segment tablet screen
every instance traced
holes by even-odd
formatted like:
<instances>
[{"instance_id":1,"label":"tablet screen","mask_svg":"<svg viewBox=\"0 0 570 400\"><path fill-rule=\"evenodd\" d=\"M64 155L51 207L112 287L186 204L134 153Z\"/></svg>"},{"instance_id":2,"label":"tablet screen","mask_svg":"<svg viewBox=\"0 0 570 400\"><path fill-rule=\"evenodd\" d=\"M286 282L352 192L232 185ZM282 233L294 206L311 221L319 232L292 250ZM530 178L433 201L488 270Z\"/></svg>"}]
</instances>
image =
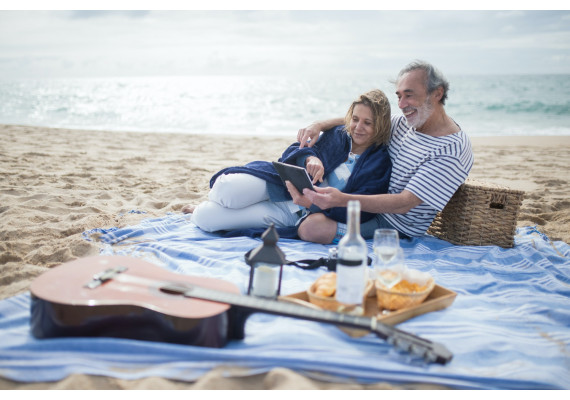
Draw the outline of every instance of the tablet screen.
<instances>
[{"instance_id":1,"label":"tablet screen","mask_svg":"<svg viewBox=\"0 0 570 400\"><path fill-rule=\"evenodd\" d=\"M306 169L301 167L289 164L278 162L273 162L274 167L280 176L283 182L289 180L297 189L301 194L304 188L308 188L314 190L312 183Z\"/></svg>"}]
</instances>

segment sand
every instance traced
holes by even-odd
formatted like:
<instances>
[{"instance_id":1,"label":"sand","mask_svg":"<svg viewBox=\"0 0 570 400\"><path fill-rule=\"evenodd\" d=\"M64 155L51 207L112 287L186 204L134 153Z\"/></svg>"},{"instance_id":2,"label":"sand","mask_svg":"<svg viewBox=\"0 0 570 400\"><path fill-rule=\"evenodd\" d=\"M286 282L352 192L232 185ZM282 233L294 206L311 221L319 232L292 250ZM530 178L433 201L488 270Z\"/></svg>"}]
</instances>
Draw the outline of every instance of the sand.
<instances>
[{"instance_id":1,"label":"sand","mask_svg":"<svg viewBox=\"0 0 570 400\"><path fill-rule=\"evenodd\" d=\"M0 125L0 299L26 292L32 280L47 269L67 261L99 253L97 245L82 238L82 232L93 228L130 226L145 218L164 216L168 212L179 212L184 205L206 200L210 176L223 167L243 164L251 160L276 160L285 147L295 140L295 132L290 138L253 136L249 137L210 135L160 134L90 131L36 127ZM570 243L570 136L542 137L513 137L472 138L476 162L469 177L526 191L517 226L535 226L552 240ZM328 384L308 379L292 371L279 368L269 373L247 378L223 378L219 370L214 370L195 383L176 382L160 378L151 378L132 381L81 375L74 375L56 383L21 384L0 378L0 389L209 389L213 388L244 389L394 388L383 383L368 386ZM132 209L146 213L129 213Z\"/></svg>"}]
</instances>

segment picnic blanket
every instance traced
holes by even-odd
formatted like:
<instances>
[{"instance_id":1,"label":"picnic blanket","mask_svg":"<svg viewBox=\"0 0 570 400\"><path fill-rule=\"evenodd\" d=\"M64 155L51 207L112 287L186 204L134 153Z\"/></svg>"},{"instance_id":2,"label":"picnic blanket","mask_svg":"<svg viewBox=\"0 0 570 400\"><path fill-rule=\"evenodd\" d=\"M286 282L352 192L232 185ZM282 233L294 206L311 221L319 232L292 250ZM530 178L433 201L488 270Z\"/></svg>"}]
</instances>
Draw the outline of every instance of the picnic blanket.
<instances>
[{"instance_id":1,"label":"picnic blanket","mask_svg":"<svg viewBox=\"0 0 570 400\"><path fill-rule=\"evenodd\" d=\"M223 349L113 338L68 338L36 339L29 333L30 295L23 294L0 301L0 376L22 382L53 381L60 380L71 374L93 374L125 379L134 379L155 376L193 382L214 367L241 367L241 374L257 374L279 367L289 368L312 378L340 382L429 383L459 389L570 389L570 246L563 242L553 242L531 226L517 229L515 248L505 249L494 246L456 246L430 236L401 241L408 267L431 273L438 284L458 293L454 303L449 308L415 317L399 324L399 328L445 345L455 356L448 365L426 364L399 352L373 334L358 338L351 337L333 325L259 313L253 315L247 320L245 340L233 340ZM245 237L226 238L199 230L185 215L170 214L160 218L143 220L139 225L124 228L96 229L84 233L85 239L99 241L103 255L125 255L142 258L168 270L183 274L212 277L232 282L246 293L250 267L244 262L244 254L261 243L260 239ZM283 272L282 295L305 290L326 268L307 270L288 265ZM281 239L278 244L290 261L326 256L330 247L291 239Z\"/></svg>"}]
</instances>

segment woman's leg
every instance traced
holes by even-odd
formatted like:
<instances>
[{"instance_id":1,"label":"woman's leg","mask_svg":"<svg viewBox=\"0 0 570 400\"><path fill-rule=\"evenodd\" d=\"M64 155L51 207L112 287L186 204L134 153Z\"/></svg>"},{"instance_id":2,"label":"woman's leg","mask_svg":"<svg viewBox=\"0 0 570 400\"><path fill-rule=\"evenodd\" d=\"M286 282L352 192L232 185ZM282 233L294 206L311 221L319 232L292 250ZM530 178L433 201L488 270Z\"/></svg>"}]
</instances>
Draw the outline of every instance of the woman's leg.
<instances>
[{"instance_id":1,"label":"woman's leg","mask_svg":"<svg viewBox=\"0 0 570 400\"><path fill-rule=\"evenodd\" d=\"M266 183L264 180L248 174L239 173L235 174L220 175L216 180L208 195L210 201L217 203L223 207L230 208L243 208L261 201L269 200ZM183 207L181 211L186 214L191 213L193 214L198 206L190 204Z\"/></svg>"},{"instance_id":2,"label":"woman's leg","mask_svg":"<svg viewBox=\"0 0 570 400\"><path fill-rule=\"evenodd\" d=\"M241 173L236 174L228 174L219 176L216 180L208 195L210 201L217 203L225 208L238 209L244 208L259 202L269 200L267 189L266 181L252 175Z\"/></svg>"},{"instance_id":3,"label":"woman's leg","mask_svg":"<svg viewBox=\"0 0 570 400\"><path fill-rule=\"evenodd\" d=\"M336 243L346 232L346 224L339 223L327 217L321 213L310 214L299 226L298 231L299 237L303 240L323 244L327 244ZM375 217L361 225L361 235L366 240L374 238L374 231L379 228L387 228L394 229L384 218L381 214L377 214Z\"/></svg>"},{"instance_id":4,"label":"woman's leg","mask_svg":"<svg viewBox=\"0 0 570 400\"><path fill-rule=\"evenodd\" d=\"M316 214L311 214L300 223L298 230L298 235L302 240L322 244L330 244L335 237L337 229L337 222L327 217L321 213L314 213Z\"/></svg>"},{"instance_id":5,"label":"woman's leg","mask_svg":"<svg viewBox=\"0 0 570 400\"><path fill-rule=\"evenodd\" d=\"M224 207L217 203L212 201L207 201L198 205L194 211L191 221L204 231L212 232L222 230L246 229L251 228L267 228L272 222L277 227L294 226L298 219L297 215L290 212L287 206L283 203L274 203L270 201L264 201L258 202L250 206L239 209L233 209Z\"/></svg>"}]
</instances>

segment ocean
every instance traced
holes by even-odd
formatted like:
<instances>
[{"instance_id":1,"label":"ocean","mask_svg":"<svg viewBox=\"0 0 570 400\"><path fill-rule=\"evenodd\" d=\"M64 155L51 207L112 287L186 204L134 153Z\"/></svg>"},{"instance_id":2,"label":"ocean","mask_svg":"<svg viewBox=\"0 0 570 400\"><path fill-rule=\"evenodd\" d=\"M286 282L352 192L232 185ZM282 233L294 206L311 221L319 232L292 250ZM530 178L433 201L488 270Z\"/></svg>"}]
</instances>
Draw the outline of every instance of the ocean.
<instances>
[{"instance_id":1,"label":"ocean","mask_svg":"<svg viewBox=\"0 0 570 400\"><path fill-rule=\"evenodd\" d=\"M50 127L120 131L271 136L289 136L294 140L297 130L316 120L343 116L351 103L360 93L376 88L385 91L392 103L392 113L399 113L394 87L388 76L312 76L298 78L286 77L224 76L189 76L185 77L146 77L0 80L0 123ZM469 76L449 76L450 90L446 106L447 113L472 137L499 136L570 135L570 75L473 75Z\"/></svg>"}]
</instances>

